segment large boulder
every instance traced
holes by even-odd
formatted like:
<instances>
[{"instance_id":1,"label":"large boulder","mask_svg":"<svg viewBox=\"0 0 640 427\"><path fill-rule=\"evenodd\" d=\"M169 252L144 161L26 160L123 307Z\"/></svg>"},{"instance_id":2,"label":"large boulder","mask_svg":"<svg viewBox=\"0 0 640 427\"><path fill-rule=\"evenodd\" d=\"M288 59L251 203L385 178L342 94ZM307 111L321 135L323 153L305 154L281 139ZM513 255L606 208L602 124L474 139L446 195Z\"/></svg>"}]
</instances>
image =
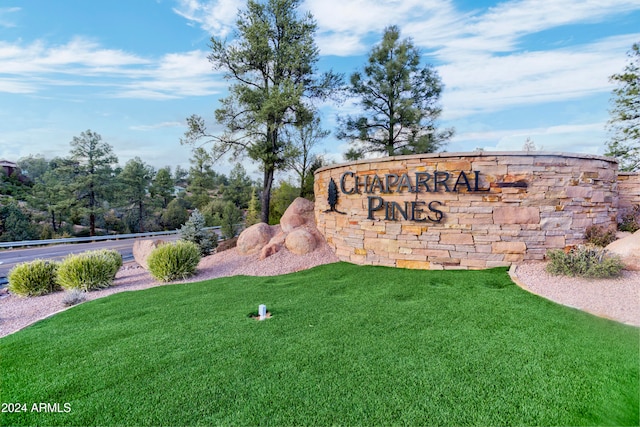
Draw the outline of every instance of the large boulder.
<instances>
[{"instance_id":1,"label":"large boulder","mask_svg":"<svg viewBox=\"0 0 640 427\"><path fill-rule=\"evenodd\" d=\"M238 252L245 255L257 253L269 242L272 237L273 233L272 227L265 223L257 223L246 229L238 236L237 245Z\"/></svg>"},{"instance_id":2,"label":"large boulder","mask_svg":"<svg viewBox=\"0 0 640 427\"><path fill-rule=\"evenodd\" d=\"M147 270L148 270L147 258L154 249L161 245L167 243L162 240L151 240L135 239L132 250L134 259L140 266Z\"/></svg>"},{"instance_id":3,"label":"large boulder","mask_svg":"<svg viewBox=\"0 0 640 427\"><path fill-rule=\"evenodd\" d=\"M311 226L315 227L315 222L314 203L304 198L297 197L286 210L281 218L280 223L283 232L288 233L302 226Z\"/></svg>"},{"instance_id":4,"label":"large boulder","mask_svg":"<svg viewBox=\"0 0 640 427\"><path fill-rule=\"evenodd\" d=\"M620 256L627 270L631 270L640 271L640 230L631 235L615 241L608 245L606 249L612 253Z\"/></svg>"},{"instance_id":5,"label":"large boulder","mask_svg":"<svg viewBox=\"0 0 640 427\"><path fill-rule=\"evenodd\" d=\"M316 239L312 233L303 228L298 228L288 234L285 241L285 245L290 252L300 255L303 255L313 251L317 245Z\"/></svg>"}]
</instances>

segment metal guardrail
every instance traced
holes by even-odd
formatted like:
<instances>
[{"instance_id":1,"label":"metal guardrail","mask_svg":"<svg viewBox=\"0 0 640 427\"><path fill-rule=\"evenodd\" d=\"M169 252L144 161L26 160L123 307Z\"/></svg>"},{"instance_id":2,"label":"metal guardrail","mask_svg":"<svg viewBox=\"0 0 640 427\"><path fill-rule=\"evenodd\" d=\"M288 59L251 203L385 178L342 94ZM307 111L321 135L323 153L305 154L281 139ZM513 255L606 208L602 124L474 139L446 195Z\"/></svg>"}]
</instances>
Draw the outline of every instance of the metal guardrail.
<instances>
[{"instance_id":1,"label":"metal guardrail","mask_svg":"<svg viewBox=\"0 0 640 427\"><path fill-rule=\"evenodd\" d=\"M107 240L118 240L143 237L150 237L154 236L176 234L180 232L180 230L174 230L170 231L165 231L142 233L136 233L116 235L82 237L54 239L34 240L11 242L0 242L0 248L12 248L28 246L47 245L68 243L89 242ZM205 227L205 229L212 230L218 230L222 228L219 225L214 227Z\"/></svg>"}]
</instances>

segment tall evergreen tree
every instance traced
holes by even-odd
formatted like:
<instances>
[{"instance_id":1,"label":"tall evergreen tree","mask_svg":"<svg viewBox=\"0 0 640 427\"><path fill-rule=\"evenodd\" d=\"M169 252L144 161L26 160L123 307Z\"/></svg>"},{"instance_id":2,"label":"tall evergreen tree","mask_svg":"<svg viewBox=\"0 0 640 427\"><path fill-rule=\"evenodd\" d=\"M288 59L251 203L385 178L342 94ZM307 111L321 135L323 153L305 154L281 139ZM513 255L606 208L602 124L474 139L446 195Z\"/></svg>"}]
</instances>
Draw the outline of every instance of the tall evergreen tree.
<instances>
[{"instance_id":1,"label":"tall evergreen tree","mask_svg":"<svg viewBox=\"0 0 640 427\"><path fill-rule=\"evenodd\" d=\"M611 75L610 80L619 86L613 90L613 107L610 111L611 118L608 124L612 136L607 145L606 155L618 158L620 171L633 171L640 170L640 43L635 43L629 53L630 60L623 73Z\"/></svg>"},{"instance_id":2,"label":"tall evergreen tree","mask_svg":"<svg viewBox=\"0 0 640 427\"><path fill-rule=\"evenodd\" d=\"M364 114L341 118L338 138L348 140L354 145L346 156L347 160L355 160L369 153L380 153L388 155L435 152L453 135L453 129L438 130L435 124L442 111L438 103L443 88L439 75L430 65L420 66L420 52L410 39L400 40L400 31L397 26L386 27L381 43L373 48L363 72L356 72L351 75L349 93L358 100Z\"/></svg>"},{"instance_id":3,"label":"tall evergreen tree","mask_svg":"<svg viewBox=\"0 0 640 427\"><path fill-rule=\"evenodd\" d=\"M154 171L152 167L144 163L139 157L136 157L128 161L118 177L119 180L122 184L122 190L121 197L123 197L128 209L132 212L135 219L133 226L134 231L145 232L145 227L144 225L145 221L146 207L148 200L147 194L154 175Z\"/></svg>"},{"instance_id":4,"label":"tall evergreen tree","mask_svg":"<svg viewBox=\"0 0 640 427\"><path fill-rule=\"evenodd\" d=\"M201 209L210 201L209 190L214 189L214 172L212 168L213 164L213 160L210 154L202 147L197 147L192 152L193 156L189 160L191 164L189 171L189 176L187 190L191 195L190 200L194 206Z\"/></svg>"},{"instance_id":5,"label":"tall evergreen tree","mask_svg":"<svg viewBox=\"0 0 640 427\"><path fill-rule=\"evenodd\" d=\"M110 195L110 185L113 180L113 167L117 162L117 157L113 154L111 146L102 140L102 136L88 129L78 137L74 137L71 143L71 159L73 164L66 166L73 168L74 179L68 186L75 196L75 204L84 214L88 215L89 221L90 235L95 236L96 218L103 210L102 201L106 201Z\"/></svg>"},{"instance_id":6,"label":"tall evergreen tree","mask_svg":"<svg viewBox=\"0 0 640 427\"><path fill-rule=\"evenodd\" d=\"M283 129L290 125L302 125L310 121L313 116L309 101L313 99L324 98L337 89L341 79L333 73L327 73L317 79L318 50L314 42L316 24L310 14L298 15L298 9L302 0L267 0L263 2L249 0L246 10L239 12L234 42L230 43L215 37L211 39L212 54L208 57L216 70L225 70L227 79L231 81L230 96L221 100L221 107L215 111L216 121L225 127L225 132L219 136L208 134L203 118L194 115L187 120L189 128L182 143L192 143L206 137L213 143L217 157L230 152L236 155L243 154L260 163L264 175L263 182L261 218L263 222L269 222L270 200L275 171L285 167L289 145L282 135Z\"/></svg>"},{"instance_id":7,"label":"tall evergreen tree","mask_svg":"<svg viewBox=\"0 0 640 427\"><path fill-rule=\"evenodd\" d=\"M150 193L153 198L158 198L160 201L160 206L165 210L172 199L174 192L174 181L171 176L171 171L170 166L166 166L166 167L159 169L154 178L150 188Z\"/></svg>"},{"instance_id":8,"label":"tall evergreen tree","mask_svg":"<svg viewBox=\"0 0 640 427\"><path fill-rule=\"evenodd\" d=\"M236 206L241 209L247 208L251 194L252 186L253 184L251 179L247 174L245 169L241 163L236 163L231 171L229 175L228 182L224 187L223 192L223 196L224 200L232 202Z\"/></svg>"}]
</instances>

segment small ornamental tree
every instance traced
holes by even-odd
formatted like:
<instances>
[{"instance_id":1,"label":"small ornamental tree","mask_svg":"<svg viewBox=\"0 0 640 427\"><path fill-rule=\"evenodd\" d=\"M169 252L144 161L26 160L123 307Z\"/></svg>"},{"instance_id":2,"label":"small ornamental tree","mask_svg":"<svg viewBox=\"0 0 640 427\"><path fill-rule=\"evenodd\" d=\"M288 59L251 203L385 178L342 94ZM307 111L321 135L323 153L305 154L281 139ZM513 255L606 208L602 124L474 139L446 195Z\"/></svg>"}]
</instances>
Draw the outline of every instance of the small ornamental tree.
<instances>
[{"instance_id":1,"label":"small ornamental tree","mask_svg":"<svg viewBox=\"0 0 640 427\"><path fill-rule=\"evenodd\" d=\"M242 211L232 202L226 202L223 212L221 229L222 235L224 239L231 239L236 236L240 228L243 217Z\"/></svg>"},{"instance_id":2,"label":"small ornamental tree","mask_svg":"<svg viewBox=\"0 0 640 427\"><path fill-rule=\"evenodd\" d=\"M251 197L249 201L249 204L245 220L245 226L248 227L255 224L260 222L260 203L257 196L255 186L252 191Z\"/></svg>"},{"instance_id":3,"label":"small ornamental tree","mask_svg":"<svg viewBox=\"0 0 640 427\"><path fill-rule=\"evenodd\" d=\"M217 235L205 230L205 219L203 214L197 209L195 209L188 220L181 228L181 239L190 242L197 244L200 248L201 255L204 256L208 255L217 245Z\"/></svg>"}]
</instances>

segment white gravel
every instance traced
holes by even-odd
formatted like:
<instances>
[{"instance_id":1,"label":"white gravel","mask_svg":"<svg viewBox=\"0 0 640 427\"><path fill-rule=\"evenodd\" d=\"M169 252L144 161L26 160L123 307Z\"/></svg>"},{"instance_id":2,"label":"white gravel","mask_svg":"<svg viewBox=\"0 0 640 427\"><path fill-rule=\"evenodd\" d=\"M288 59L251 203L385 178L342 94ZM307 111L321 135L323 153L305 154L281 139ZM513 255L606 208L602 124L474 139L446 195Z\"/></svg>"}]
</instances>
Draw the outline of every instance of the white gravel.
<instances>
[{"instance_id":1,"label":"white gravel","mask_svg":"<svg viewBox=\"0 0 640 427\"><path fill-rule=\"evenodd\" d=\"M591 279L551 275L545 271L546 263L540 262L532 262L518 265L515 271L514 281L524 289L558 303L585 311L598 316L614 320L631 325L640 326L640 271L623 270L620 277L612 279Z\"/></svg>"},{"instance_id":2,"label":"white gravel","mask_svg":"<svg viewBox=\"0 0 640 427\"><path fill-rule=\"evenodd\" d=\"M625 271L621 278L606 280L590 280L552 276L545 272L543 263L526 263L517 267L515 280L521 287L551 300L604 317L640 327L640 272ZM197 274L186 281L172 283L183 283L236 275L263 276L272 276L298 271L322 264L337 262L339 260L326 244L319 249L307 255L296 255L284 249L277 253L263 260L259 260L257 255L240 255L235 248L206 257L200 262ZM0 337L13 333L39 320L66 309L62 302L65 292L57 292L45 296L26 298L21 298L11 295L0 295ZM137 290L164 285L154 280L148 272L134 263L130 263L121 268L112 287L103 290L86 293L86 299L91 300L120 292Z\"/></svg>"}]
</instances>

